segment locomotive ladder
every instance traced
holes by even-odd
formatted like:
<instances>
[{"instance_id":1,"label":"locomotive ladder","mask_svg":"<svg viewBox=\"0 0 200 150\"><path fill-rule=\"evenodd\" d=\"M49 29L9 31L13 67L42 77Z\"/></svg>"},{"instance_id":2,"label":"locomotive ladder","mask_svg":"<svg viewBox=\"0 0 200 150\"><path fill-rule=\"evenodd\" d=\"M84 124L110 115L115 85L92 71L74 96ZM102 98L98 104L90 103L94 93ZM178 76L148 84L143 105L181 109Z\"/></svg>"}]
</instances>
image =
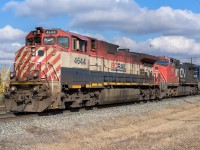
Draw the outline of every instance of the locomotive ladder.
<instances>
[{"instance_id":1,"label":"locomotive ladder","mask_svg":"<svg viewBox=\"0 0 200 150\"><path fill-rule=\"evenodd\" d=\"M158 80L158 84L161 90L166 90L167 86L167 82L163 74L161 73L163 72L158 72L158 77L157 75Z\"/></svg>"}]
</instances>

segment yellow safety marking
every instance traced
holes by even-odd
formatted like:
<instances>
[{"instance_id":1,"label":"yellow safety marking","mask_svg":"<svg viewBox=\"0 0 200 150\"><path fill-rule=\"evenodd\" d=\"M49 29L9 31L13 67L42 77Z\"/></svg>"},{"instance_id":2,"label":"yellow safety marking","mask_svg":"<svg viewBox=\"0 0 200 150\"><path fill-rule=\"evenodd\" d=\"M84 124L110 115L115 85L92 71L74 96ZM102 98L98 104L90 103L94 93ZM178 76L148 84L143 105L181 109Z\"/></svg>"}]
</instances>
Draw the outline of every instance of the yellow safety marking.
<instances>
[{"instance_id":1,"label":"yellow safety marking","mask_svg":"<svg viewBox=\"0 0 200 150\"><path fill-rule=\"evenodd\" d=\"M14 85L22 85L20 84L26 85L30 85L43 84L43 82L12 82L9 84Z\"/></svg>"},{"instance_id":2,"label":"yellow safety marking","mask_svg":"<svg viewBox=\"0 0 200 150\"><path fill-rule=\"evenodd\" d=\"M86 88L90 88L92 86L90 84L86 84Z\"/></svg>"},{"instance_id":3,"label":"yellow safety marking","mask_svg":"<svg viewBox=\"0 0 200 150\"><path fill-rule=\"evenodd\" d=\"M143 83L143 85L149 85L149 83Z\"/></svg>"},{"instance_id":4,"label":"yellow safety marking","mask_svg":"<svg viewBox=\"0 0 200 150\"><path fill-rule=\"evenodd\" d=\"M103 86L103 84L102 83L98 83L98 86Z\"/></svg>"},{"instance_id":5,"label":"yellow safety marking","mask_svg":"<svg viewBox=\"0 0 200 150\"><path fill-rule=\"evenodd\" d=\"M77 88L75 89L80 88L81 88L81 85L72 85L72 88Z\"/></svg>"},{"instance_id":6,"label":"yellow safety marking","mask_svg":"<svg viewBox=\"0 0 200 150\"><path fill-rule=\"evenodd\" d=\"M178 83L167 83L165 84L172 85L178 86L180 84Z\"/></svg>"},{"instance_id":7,"label":"yellow safety marking","mask_svg":"<svg viewBox=\"0 0 200 150\"><path fill-rule=\"evenodd\" d=\"M58 109L60 107L55 107L52 105L51 104L51 109Z\"/></svg>"},{"instance_id":8,"label":"yellow safety marking","mask_svg":"<svg viewBox=\"0 0 200 150\"><path fill-rule=\"evenodd\" d=\"M92 83L90 84L86 84L86 88L95 87L102 87L104 85L101 83Z\"/></svg>"},{"instance_id":9,"label":"yellow safety marking","mask_svg":"<svg viewBox=\"0 0 200 150\"><path fill-rule=\"evenodd\" d=\"M116 83L114 82L109 82L110 85L116 85Z\"/></svg>"},{"instance_id":10,"label":"yellow safety marking","mask_svg":"<svg viewBox=\"0 0 200 150\"><path fill-rule=\"evenodd\" d=\"M124 85L131 85L131 83L124 83Z\"/></svg>"},{"instance_id":11,"label":"yellow safety marking","mask_svg":"<svg viewBox=\"0 0 200 150\"><path fill-rule=\"evenodd\" d=\"M97 83L92 83L92 86L97 86Z\"/></svg>"},{"instance_id":12,"label":"yellow safety marking","mask_svg":"<svg viewBox=\"0 0 200 150\"><path fill-rule=\"evenodd\" d=\"M120 82L116 83L116 85L123 85L123 83L118 83Z\"/></svg>"},{"instance_id":13,"label":"yellow safety marking","mask_svg":"<svg viewBox=\"0 0 200 150\"><path fill-rule=\"evenodd\" d=\"M131 83L131 85L140 85L137 83Z\"/></svg>"},{"instance_id":14,"label":"yellow safety marking","mask_svg":"<svg viewBox=\"0 0 200 150\"><path fill-rule=\"evenodd\" d=\"M106 86L107 84L108 86L108 82L107 82L102 83Z\"/></svg>"}]
</instances>

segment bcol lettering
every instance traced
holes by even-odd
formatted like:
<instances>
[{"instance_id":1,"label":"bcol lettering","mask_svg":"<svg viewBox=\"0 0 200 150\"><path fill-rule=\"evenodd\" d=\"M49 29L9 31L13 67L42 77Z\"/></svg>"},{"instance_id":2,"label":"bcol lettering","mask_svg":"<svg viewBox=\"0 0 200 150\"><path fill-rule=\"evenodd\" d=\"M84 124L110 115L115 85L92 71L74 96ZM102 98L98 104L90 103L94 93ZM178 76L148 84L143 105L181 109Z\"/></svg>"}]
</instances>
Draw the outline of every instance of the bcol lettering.
<instances>
[{"instance_id":1,"label":"bcol lettering","mask_svg":"<svg viewBox=\"0 0 200 150\"><path fill-rule=\"evenodd\" d=\"M111 66L111 70L115 71L119 71L126 72L126 69L125 64L118 63L112 62Z\"/></svg>"},{"instance_id":2,"label":"bcol lettering","mask_svg":"<svg viewBox=\"0 0 200 150\"><path fill-rule=\"evenodd\" d=\"M186 70L182 68L180 68L180 76L181 78L185 78L186 76Z\"/></svg>"}]
</instances>

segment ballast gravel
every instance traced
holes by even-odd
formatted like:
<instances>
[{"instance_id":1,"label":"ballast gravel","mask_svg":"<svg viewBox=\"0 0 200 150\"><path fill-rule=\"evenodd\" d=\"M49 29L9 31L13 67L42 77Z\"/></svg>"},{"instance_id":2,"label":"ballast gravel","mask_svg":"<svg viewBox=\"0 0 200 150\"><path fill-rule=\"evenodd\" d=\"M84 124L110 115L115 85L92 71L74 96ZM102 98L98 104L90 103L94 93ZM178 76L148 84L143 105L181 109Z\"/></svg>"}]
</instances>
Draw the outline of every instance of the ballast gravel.
<instances>
[{"instance_id":1,"label":"ballast gravel","mask_svg":"<svg viewBox=\"0 0 200 150\"><path fill-rule=\"evenodd\" d=\"M183 104L191 103L192 104L200 101L200 96L181 97L172 99L167 99L160 101L149 102L145 103L120 105L101 107L94 107L93 110L88 110L82 109L78 112L65 111L61 113L50 115L26 117L25 118L21 117L17 117L17 119L6 119L0 120L0 150L11 149L15 150L20 149L20 150L25 149L34 149L34 145L39 143L43 143L47 144L49 143L56 142L62 139L62 135L64 131L68 131L72 130L76 128L84 128L85 126L89 127L96 126L98 127L98 125L116 118L117 117L130 116L135 116L145 114L154 111Z\"/></svg>"}]
</instances>

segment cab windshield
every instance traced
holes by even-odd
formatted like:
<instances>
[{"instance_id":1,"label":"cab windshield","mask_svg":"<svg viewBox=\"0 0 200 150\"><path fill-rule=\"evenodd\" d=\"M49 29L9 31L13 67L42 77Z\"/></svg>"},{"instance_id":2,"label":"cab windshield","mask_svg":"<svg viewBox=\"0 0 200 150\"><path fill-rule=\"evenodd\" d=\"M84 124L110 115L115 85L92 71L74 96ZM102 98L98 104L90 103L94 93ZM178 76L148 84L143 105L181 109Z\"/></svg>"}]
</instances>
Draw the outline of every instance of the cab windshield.
<instances>
[{"instance_id":1,"label":"cab windshield","mask_svg":"<svg viewBox=\"0 0 200 150\"><path fill-rule=\"evenodd\" d=\"M41 43L41 38L39 37L33 37L35 38L30 38L26 40L26 46L33 45L40 45Z\"/></svg>"},{"instance_id":2,"label":"cab windshield","mask_svg":"<svg viewBox=\"0 0 200 150\"><path fill-rule=\"evenodd\" d=\"M157 65L164 66L168 66L169 62L169 60L160 60L156 62Z\"/></svg>"},{"instance_id":3,"label":"cab windshield","mask_svg":"<svg viewBox=\"0 0 200 150\"><path fill-rule=\"evenodd\" d=\"M44 40L44 44L47 45L54 45L56 41L55 38L56 37L45 37Z\"/></svg>"},{"instance_id":4,"label":"cab windshield","mask_svg":"<svg viewBox=\"0 0 200 150\"><path fill-rule=\"evenodd\" d=\"M69 48L69 38L67 37L58 37L57 40L58 45L59 45L65 48Z\"/></svg>"}]
</instances>

